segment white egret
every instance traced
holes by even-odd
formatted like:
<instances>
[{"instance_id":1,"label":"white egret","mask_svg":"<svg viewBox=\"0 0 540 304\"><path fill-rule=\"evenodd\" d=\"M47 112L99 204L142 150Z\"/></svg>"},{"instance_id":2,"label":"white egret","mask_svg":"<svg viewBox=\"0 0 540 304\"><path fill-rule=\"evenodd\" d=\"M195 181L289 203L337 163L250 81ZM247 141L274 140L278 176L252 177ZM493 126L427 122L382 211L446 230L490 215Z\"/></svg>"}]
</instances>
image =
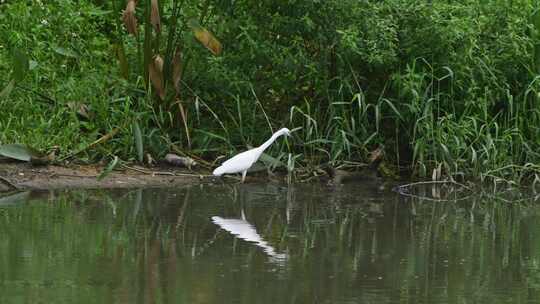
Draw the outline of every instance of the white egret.
<instances>
[{"instance_id":1,"label":"white egret","mask_svg":"<svg viewBox=\"0 0 540 304\"><path fill-rule=\"evenodd\" d=\"M220 176L224 174L237 173L242 173L242 183L244 182L247 171L259 158L262 154L276 139L282 135L286 135L289 136L291 131L286 128L282 128L273 134L270 139L269 139L260 146L241 153L233 157L226 161L220 166L213 171L213 176Z\"/></svg>"}]
</instances>

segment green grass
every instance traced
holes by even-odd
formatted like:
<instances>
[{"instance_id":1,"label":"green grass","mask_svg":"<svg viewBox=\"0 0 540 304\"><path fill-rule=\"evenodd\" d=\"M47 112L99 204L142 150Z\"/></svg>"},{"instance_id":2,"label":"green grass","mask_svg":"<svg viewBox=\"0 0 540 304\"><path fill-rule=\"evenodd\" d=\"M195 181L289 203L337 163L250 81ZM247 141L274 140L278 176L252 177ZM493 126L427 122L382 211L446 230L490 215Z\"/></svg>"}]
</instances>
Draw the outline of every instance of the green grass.
<instances>
[{"instance_id":1,"label":"green grass","mask_svg":"<svg viewBox=\"0 0 540 304\"><path fill-rule=\"evenodd\" d=\"M286 163L290 156L296 169L310 169L324 163L365 162L371 150L384 144L387 161L398 172L419 177L431 177L434 169L440 168L444 177L521 181L539 179L540 147L540 83L538 76L540 29L538 4L530 0L506 1L433 1L429 4L395 0L358 2L353 0L316 2L303 0L283 6L266 3L240 3L232 10L221 1L209 0L198 6L182 1L160 1L161 31L157 32L149 23L149 1L138 1L136 15L139 23L138 36L127 34L121 19L125 1L88 1L18 2L0 4L0 90L11 82L12 56L14 49L24 50L30 60L30 69L23 81L18 82L9 96L0 100L0 143L20 142L45 150L59 145L62 157L81 150L75 157L92 162L117 156L126 161L141 160L141 149L159 159L176 146L184 152L210 160L260 144L282 125L296 130L292 139L272 146L268 153ZM148 84L148 63L158 53L164 59L164 100L155 95L155 86ZM204 27L223 44L223 52L216 57L195 39L194 32ZM182 74L178 91L174 89L172 60L176 46L182 51ZM93 142L116 129L120 131L110 140L87 149ZM80 104L87 106L92 116L86 117L76 114ZM197 19L202 27L189 27L192 19ZM133 121L138 123L140 134L134 135Z\"/></svg>"}]
</instances>

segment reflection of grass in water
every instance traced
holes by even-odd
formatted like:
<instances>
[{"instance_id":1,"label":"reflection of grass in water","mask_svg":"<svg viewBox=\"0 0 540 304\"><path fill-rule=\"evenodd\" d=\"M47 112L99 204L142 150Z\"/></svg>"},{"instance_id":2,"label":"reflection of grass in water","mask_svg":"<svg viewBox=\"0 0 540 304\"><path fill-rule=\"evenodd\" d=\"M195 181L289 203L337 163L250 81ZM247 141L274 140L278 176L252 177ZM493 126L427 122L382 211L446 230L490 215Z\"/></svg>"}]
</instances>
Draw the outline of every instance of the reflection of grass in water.
<instances>
[{"instance_id":1,"label":"reflection of grass in water","mask_svg":"<svg viewBox=\"0 0 540 304\"><path fill-rule=\"evenodd\" d=\"M157 259L174 251L174 246L164 246L156 241L168 234L158 219L159 208L151 204L145 204L134 214L134 204L129 203L133 196L130 192L124 197L111 197L105 192L71 192L54 194L20 208L12 208L4 211L0 221L4 237L0 241L0 245L4 258L0 260L0 267L14 280L17 273L21 275L18 279L28 283L21 289L16 286L6 286L4 296L25 295L31 299L33 295L40 295L39 300L67 299L72 295L74 286L81 293L79 298L102 303L110 302L110 290L99 286L104 286L125 291L125 297L136 299L138 294L129 295L135 286L141 285L141 290L154 291L158 297L159 291L148 272L158 271ZM162 275L175 276L165 271ZM133 263L141 265L133 269Z\"/></svg>"},{"instance_id":2,"label":"reflection of grass in water","mask_svg":"<svg viewBox=\"0 0 540 304\"><path fill-rule=\"evenodd\" d=\"M306 260L329 261L349 277L384 275L384 283L401 290L399 297L414 299L426 296L433 298L449 296L466 301L469 296L484 299L500 288L507 294L526 295L530 274L523 273L523 259L538 261L540 254L531 238L538 238L534 225L527 224L527 215L537 212L534 206L500 204L479 199L458 204L414 201L398 201L382 205L384 218L379 219L380 214L373 211L373 207L368 204L337 209L332 207L314 209L304 213L302 231L295 231L295 238L288 243L289 247L296 243L304 244L301 257ZM325 248L317 252L312 249L319 247ZM329 218L333 221L320 220Z\"/></svg>"},{"instance_id":3,"label":"reflection of grass in water","mask_svg":"<svg viewBox=\"0 0 540 304\"><path fill-rule=\"evenodd\" d=\"M289 289L284 289L283 297L309 301L316 295L323 299L335 299L349 294L366 301L386 301L431 302L443 298L451 302L469 302L473 299L498 301L497 292L516 299L538 298L538 266L540 262L538 231L538 209L533 205L512 205L481 199L457 203L437 203L403 199L396 196L390 201L348 202L349 196L338 196L328 205L328 195L314 188L311 193L276 193L263 203L259 196L240 191L221 195L222 202L202 203L217 195L211 191L191 189L172 192L134 191L113 193L103 192L75 192L57 193L48 197L48 201L31 202L22 208L4 208L0 217L0 228L6 237L0 238L0 269L12 277L17 273L22 274L31 287L24 287L28 294L43 294L42 299L52 299L71 295L72 285L97 287L108 284L119 291L114 294L128 301L142 298L177 299L195 294L206 295L211 302L218 284L224 283L216 275L216 263L234 264L236 259L251 270L237 273L241 290L253 287L253 275L264 268L266 258L259 248L217 232L217 228L208 220L207 214L239 215L242 208L259 233L279 252L287 252L290 257L282 270ZM110 301L107 289L98 289L90 296L98 301ZM48 291L43 291L44 274L59 282ZM287 201L290 214L285 213L283 200ZM14 293L23 289L9 288ZM196 274L197 281L188 279ZM373 290L385 290L383 295ZM23 259L22 253L32 255ZM248 294L246 301L256 295Z\"/></svg>"}]
</instances>

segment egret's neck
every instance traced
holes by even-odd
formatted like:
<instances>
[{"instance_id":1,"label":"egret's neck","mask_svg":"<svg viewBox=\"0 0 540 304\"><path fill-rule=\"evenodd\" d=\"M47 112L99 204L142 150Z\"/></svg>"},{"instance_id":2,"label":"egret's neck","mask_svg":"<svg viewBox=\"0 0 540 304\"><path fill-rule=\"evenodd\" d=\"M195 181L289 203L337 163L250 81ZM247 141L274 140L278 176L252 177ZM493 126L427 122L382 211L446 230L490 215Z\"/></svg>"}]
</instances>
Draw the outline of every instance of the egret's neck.
<instances>
[{"instance_id":1,"label":"egret's neck","mask_svg":"<svg viewBox=\"0 0 540 304\"><path fill-rule=\"evenodd\" d=\"M260 146L258 148L261 152L261 153L269 147L278 137L282 135L282 133L277 133L273 134L271 138L270 138Z\"/></svg>"}]
</instances>

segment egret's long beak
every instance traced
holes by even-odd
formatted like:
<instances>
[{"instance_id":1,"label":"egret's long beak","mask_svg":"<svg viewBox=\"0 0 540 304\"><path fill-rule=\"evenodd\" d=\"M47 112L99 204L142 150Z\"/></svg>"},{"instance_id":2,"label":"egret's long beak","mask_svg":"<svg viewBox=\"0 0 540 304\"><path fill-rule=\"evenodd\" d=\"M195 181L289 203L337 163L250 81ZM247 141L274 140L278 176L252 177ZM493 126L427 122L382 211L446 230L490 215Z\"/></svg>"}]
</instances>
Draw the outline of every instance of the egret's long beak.
<instances>
[{"instance_id":1,"label":"egret's long beak","mask_svg":"<svg viewBox=\"0 0 540 304\"><path fill-rule=\"evenodd\" d=\"M295 127L297 128L293 128L290 132L289 134L291 134L304 128L302 127Z\"/></svg>"},{"instance_id":2,"label":"egret's long beak","mask_svg":"<svg viewBox=\"0 0 540 304\"><path fill-rule=\"evenodd\" d=\"M287 137L293 138L293 133L302 129L302 127L295 127L297 128L293 128L287 135Z\"/></svg>"}]
</instances>

